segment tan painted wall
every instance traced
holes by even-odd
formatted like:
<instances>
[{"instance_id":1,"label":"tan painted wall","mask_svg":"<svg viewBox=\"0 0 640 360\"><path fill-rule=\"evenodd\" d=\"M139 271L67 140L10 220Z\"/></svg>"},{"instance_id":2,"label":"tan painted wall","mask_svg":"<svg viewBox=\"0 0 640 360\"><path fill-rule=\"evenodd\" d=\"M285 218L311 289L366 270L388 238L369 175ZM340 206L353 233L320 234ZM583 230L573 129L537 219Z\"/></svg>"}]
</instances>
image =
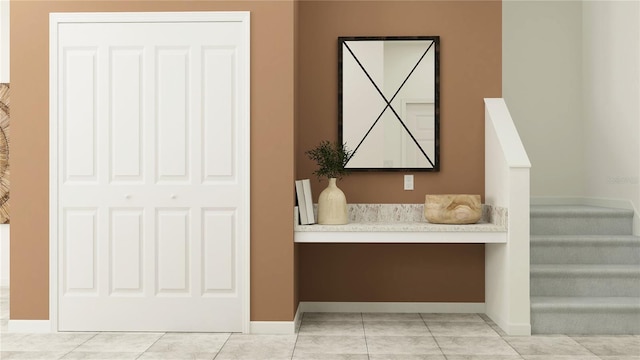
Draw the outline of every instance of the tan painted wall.
<instances>
[{"instance_id":1,"label":"tan painted wall","mask_svg":"<svg viewBox=\"0 0 640 360\"><path fill-rule=\"evenodd\" d=\"M437 173L415 173L415 191L403 191L403 173L354 173L339 182L350 203L423 203L425 193L472 193L484 195L484 118L483 97L501 97L501 1L302 1L299 5L297 57L298 76L296 125L297 129L296 178L313 178L314 164L303 154L322 140L337 140L337 90L337 36L352 36L440 35L440 56L440 98L441 104L440 149L441 171ZM299 245L299 281L300 301L484 301L484 247L476 245L445 246L433 245L306 245ZM312 180L315 200L326 184ZM446 278L456 282L454 287L441 285ZM439 291L423 287L434 285ZM370 286L371 279L375 279L375 286Z\"/></svg>"},{"instance_id":2,"label":"tan painted wall","mask_svg":"<svg viewBox=\"0 0 640 360\"><path fill-rule=\"evenodd\" d=\"M299 53L295 49L297 49L299 42L298 27L299 29L299 17L300 1L296 0L294 1L294 150L294 176L296 172L295 154L299 151L297 138L299 138L298 131L299 128L298 123L298 91L297 93L299 78L298 74L299 66ZM300 279L299 274L299 247L296 243L294 247L294 314L298 309L299 301L299 283Z\"/></svg>"},{"instance_id":3,"label":"tan painted wall","mask_svg":"<svg viewBox=\"0 0 640 360\"><path fill-rule=\"evenodd\" d=\"M11 319L49 319L48 163L48 42L48 12L113 11L146 11L251 10L251 116L251 171L252 175L251 190L251 320L292 320L294 313L294 250L292 236L291 208L293 201L294 142L293 63L293 1L40 1L15 1L11 2L12 126L12 201L11 282Z\"/></svg>"},{"instance_id":4,"label":"tan painted wall","mask_svg":"<svg viewBox=\"0 0 640 360\"><path fill-rule=\"evenodd\" d=\"M425 284L439 284L447 271L456 269L463 291L448 287L438 294L431 291L408 291L401 297L415 301L481 301L484 297L482 284L484 265L482 246L440 246L436 245L335 247L327 245L306 245L298 247L299 261L294 263L291 216L294 167L297 177L310 177L313 166L302 153L321 140L337 138L337 61L336 38L342 35L407 35L420 34L441 35L441 173L416 174L416 191L402 192L402 173L354 174L341 183L351 202L422 202L424 193L463 192L482 194L484 186L482 97L500 97L500 15L500 2L434 2L430 1L390 2L299 2L298 39L294 41L294 4L290 1L27 1L13 1L11 10L13 143L12 148L12 185L13 207L11 257L11 319L48 319L48 13L71 11L153 11L250 10L252 14L252 104L252 203L251 320L292 320L298 294L294 287L299 281L300 300L331 299L389 299L395 290L381 272L374 271L382 262L387 270L405 266L402 273ZM339 270L358 270L354 276L337 278L331 286L314 287L314 274ZM378 293L348 290L349 281L365 281L365 274L380 274ZM314 194L319 195L322 186L314 181ZM294 76L294 44L298 44L297 57ZM351 262L353 257L376 260ZM438 260L438 272L428 265ZM298 279L294 280L296 264L300 266ZM458 262L462 253L466 261Z\"/></svg>"}]
</instances>

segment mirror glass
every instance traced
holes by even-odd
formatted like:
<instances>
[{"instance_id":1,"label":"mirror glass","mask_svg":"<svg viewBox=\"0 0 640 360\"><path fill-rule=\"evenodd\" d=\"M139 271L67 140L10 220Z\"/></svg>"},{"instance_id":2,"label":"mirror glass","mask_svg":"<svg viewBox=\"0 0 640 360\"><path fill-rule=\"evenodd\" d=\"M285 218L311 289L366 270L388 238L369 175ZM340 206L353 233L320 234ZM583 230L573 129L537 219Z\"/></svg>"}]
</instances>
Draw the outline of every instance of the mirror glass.
<instances>
[{"instance_id":1,"label":"mirror glass","mask_svg":"<svg viewBox=\"0 0 640 360\"><path fill-rule=\"evenodd\" d=\"M339 37L339 140L354 152L345 168L357 171L439 171L439 141L438 66L439 36L423 36L419 37Z\"/></svg>"}]
</instances>

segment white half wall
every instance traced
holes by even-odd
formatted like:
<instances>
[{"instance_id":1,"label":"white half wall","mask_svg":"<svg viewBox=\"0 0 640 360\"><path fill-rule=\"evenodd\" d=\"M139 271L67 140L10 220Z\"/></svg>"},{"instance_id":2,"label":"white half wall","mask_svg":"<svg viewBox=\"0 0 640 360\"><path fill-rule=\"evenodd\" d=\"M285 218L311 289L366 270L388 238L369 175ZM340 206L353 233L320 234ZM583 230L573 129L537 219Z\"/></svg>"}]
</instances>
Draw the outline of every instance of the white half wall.
<instances>
[{"instance_id":1,"label":"white half wall","mask_svg":"<svg viewBox=\"0 0 640 360\"><path fill-rule=\"evenodd\" d=\"M586 196L594 198L617 199L632 201L637 215L640 207L640 1L586 1L583 5L583 105L585 136L585 142L586 184ZM637 219L634 228L636 233L640 233L640 224Z\"/></svg>"},{"instance_id":2,"label":"white half wall","mask_svg":"<svg viewBox=\"0 0 640 360\"><path fill-rule=\"evenodd\" d=\"M581 1L503 1L503 94L531 162L531 196L581 196L584 192L584 179L585 168L583 150L582 100L581 89L582 28Z\"/></svg>"},{"instance_id":3,"label":"white half wall","mask_svg":"<svg viewBox=\"0 0 640 360\"><path fill-rule=\"evenodd\" d=\"M530 230L530 163L512 119L503 99L485 99L485 203L508 208L508 236L506 244L485 244L485 294L486 314L509 335L531 335L530 314L529 268Z\"/></svg>"}]
</instances>

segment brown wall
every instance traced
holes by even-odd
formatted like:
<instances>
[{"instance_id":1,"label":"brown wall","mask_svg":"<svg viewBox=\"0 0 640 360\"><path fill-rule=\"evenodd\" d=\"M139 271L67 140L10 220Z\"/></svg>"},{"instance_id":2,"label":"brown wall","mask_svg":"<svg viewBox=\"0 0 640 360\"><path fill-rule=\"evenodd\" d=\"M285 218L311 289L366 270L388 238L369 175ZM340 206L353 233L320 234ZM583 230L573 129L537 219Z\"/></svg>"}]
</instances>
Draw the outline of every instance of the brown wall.
<instances>
[{"instance_id":1,"label":"brown wall","mask_svg":"<svg viewBox=\"0 0 640 360\"><path fill-rule=\"evenodd\" d=\"M484 302L484 271L469 271L478 265L478 258L484 259L484 245L438 244L423 245L417 244L299 244L300 268L300 283L301 301L333 301L348 302L375 301L396 302L400 301L415 302L431 301L436 302Z\"/></svg>"},{"instance_id":2,"label":"brown wall","mask_svg":"<svg viewBox=\"0 0 640 360\"><path fill-rule=\"evenodd\" d=\"M304 152L323 140L337 140L337 90L337 37L344 36L440 35L440 151L441 171L436 173L415 173L415 191L402 190L404 173L354 173L339 182L350 203L423 203L425 193L472 193L484 195L484 116L483 97L501 97L501 1L302 1L299 6L297 60L298 76L296 124L297 128L296 178L311 178L316 165L305 157ZM434 245L299 245L300 281L300 300L305 301L392 301L484 301L484 246L472 245L444 246ZM452 279L450 274L454 274L457 288L439 286L436 292L408 284L441 284L444 278ZM326 184L312 180L313 192L316 198ZM375 289L368 286L368 279L376 279ZM385 271L402 276L385 276ZM433 267L434 260L439 266L436 272ZM466 261L459 262L462 253Z\"/></svg>"},{"instance_id":3,"label":"brown wall","mask_svg":"<svg viewBox=\"0 0 640 360\"><path fill-rule=\"evenodd\" d=\"M49 306L48 173L48 68L48 12L111 11L144 11L251 10L251 176L251 320L292 320L294 313L294 257L292 217L294 163L293 92L294 73L293 1L19 1L13 0L11 5L12 153L12 177L11 306L10 319L48 319Z\"/></svg>"}]
</instances>

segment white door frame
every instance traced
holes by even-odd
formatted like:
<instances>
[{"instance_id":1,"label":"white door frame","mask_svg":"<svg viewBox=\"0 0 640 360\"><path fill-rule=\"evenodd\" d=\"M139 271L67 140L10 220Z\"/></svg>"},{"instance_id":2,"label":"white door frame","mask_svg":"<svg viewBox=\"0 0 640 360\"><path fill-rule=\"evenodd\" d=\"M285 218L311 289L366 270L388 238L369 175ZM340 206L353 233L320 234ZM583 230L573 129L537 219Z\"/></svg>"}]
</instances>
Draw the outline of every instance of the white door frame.
<instances>
[{"instance_id":1,"label":"white door frame","mask_svg":"<svg viewBox=\"0 0 640 360\"><path fill-rule=\"evenodd\" d=\"M65 23L109 23L180 22L212 22L216 21L239 22L244 25L246 37L244 44L247 57L241 65L246 74L246 84L239 84L243 96L239 98L240 106L246 109L244 117L239 116L237 129L241 144L245 149L248 157L250 152L250 14L247 10L236 12L150 12L128 13L124 12L106 13L50 13L50 50L49 54L50 86L49 157L50 174L49 183L49 246L50 258L49 275L50 279L49 284L50 297L49 302L49 321L52 332L58 332L58 237L58 175L58 105L58 25ZM245 296L242 305L243 333L250 333L250 196L247 196L242 208L247 223L244 237L238 237L238 241L244 244L240 247L245 250L237 256L245 263L241 280ZM238 162L247 176L247 181L242 185L246 194L250 194L250 159Z\"/></svg>"}]
</instances>

